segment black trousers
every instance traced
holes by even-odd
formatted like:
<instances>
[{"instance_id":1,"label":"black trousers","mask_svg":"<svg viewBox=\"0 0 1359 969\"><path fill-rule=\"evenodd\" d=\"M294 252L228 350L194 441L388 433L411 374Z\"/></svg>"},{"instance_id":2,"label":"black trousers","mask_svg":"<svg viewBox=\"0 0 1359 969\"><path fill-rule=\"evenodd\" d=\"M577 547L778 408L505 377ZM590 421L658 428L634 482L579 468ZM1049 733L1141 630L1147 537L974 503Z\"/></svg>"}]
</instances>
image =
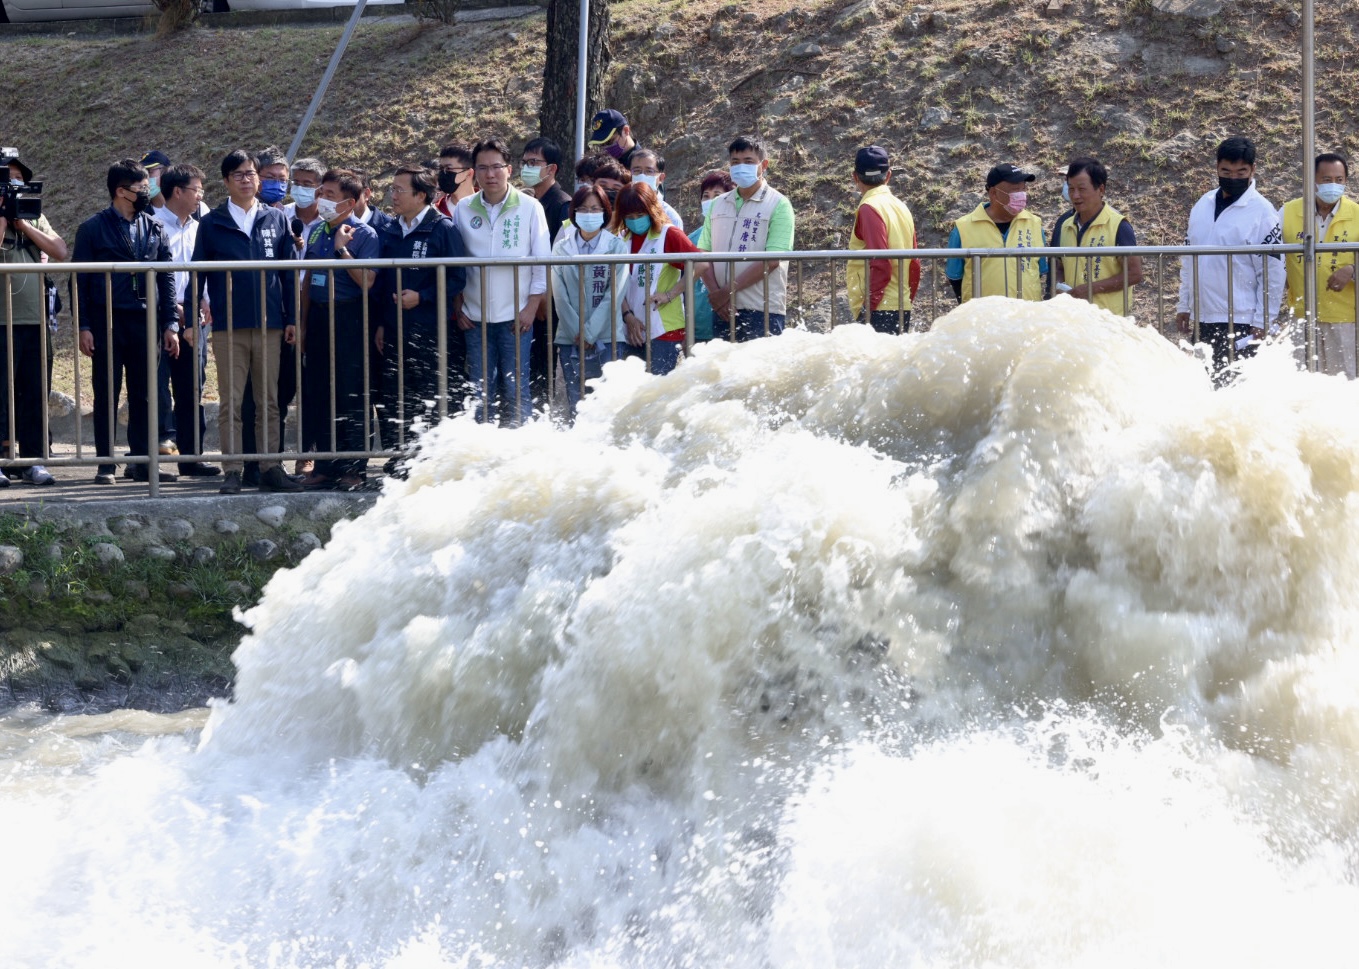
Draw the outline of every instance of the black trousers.
<instances>
[{"instance_id":1,"label":"black trousers","mask_svg":"<svg viewBox=\"0 0 1359 969\"><path fill-rule=\"evenodd\" d=\"M1215 386L1221 387L1231 382L1232 375L1229 371L1231 364L1236 360L1254 356L1258 347L1258 342L1237 349L1233 343L1257 335L1257 331L1246 324L1238 324L1234 327L1227 322L1220 323L1200 323L1199 328L1200 339L1209 343L1212 349L1213 363L1213 379Z\"/></svg>"},{"instance_id":2,"label":"black trousers","mask_svg":"<svg viewBox=\"0 0 1359 969\"><path fill-rule=\"evenodd\" d=\"M112 316L112 333L106 326L96 326L92 329L94 348L91 369L94 429L97 455L106 460L100 467L101 471L113 471L116 438L116 409L125 374L128 405L127 453L135 457L148 455L149 372L146 358L148 334L145 313L141 311L125 311L114 309Z\"/></svg>"},{"instance_id":3,"label":"black trousers","mask_svg":"<svg viewBox=\"0 0 1359 969\"><path fill-rule=\"evenodd\" d=\"M301 419L303 450L328 451L357 451L366 449L364 396L366 368L364 355L363 300L357 299L335 301L333 342L329 304L311 302L308 314L302 376ZM316 461L315 472L332 477L364 473L366 458ZM333 384L332 379L332 345L333 349Z\"/></svg>"},{"instance_id":4,"label":"black trousers","mask_svg":"<svg viewBox=\"0 0 1359 969\"><path fill-rule=\"evenodd\" d=\"M411 426L416 419L428 415L426 423L437 422L439 373L438 366L438 335L436 322L413 324L408 318L403 324L400 354L395 346L395 335L389 327L383 331L386 342L386 384L384 406L386 411L382 432L384 446L388 448L408 448L416 441ZM469 387L465 378L466 335L455 326L450 326L447 339L448 377L448 416L462 412Z\"/></svg>"},{"instance_id":5,"label":"black trousers","mask_svg":"<svg viewBox=\"0 0 1359 969\"><path fill-rule=\"evenodd\" d=\"M191 346L181 338L179 357L172 359L162 354L161 369L167 371L173 399L169 434L175 440L181 455L198 455L202 453L207 428L201 405L201 392L206 375L202 354L202 341L207 339L201 327L194 335L195 344Z\"/></svg>"},{"instance_id":6,"label":"black trousers","mask_svg":"<svg viewBox=\"0 0 1359 969\"><path fill-rule=\"evenodd\" d=\"M896 310L878 310L870 312L868 322L876 332L893 335L910 331L911 311L907 310L902 313L900 320ZM863 318L861 313L860 319L861 323Z\"/></svg>"},{"instance_id":7,"label":"black trousers","mask_svg":"<svg viewBox=\"0 0 1359 969\"><path fill-rule=\"evenodd\" d=\"M47 456L42 435L42 418L46 405L43 395L42 368L43 364L42 325L0 325L0 439L17 441L19 458L42 458ZM9 423L9 398L12 390L14 400L15 434L11 439ZM12 334L14 353L12 368L9 356L9 336ZM9 456L7 452L0 456L0 460ZM11 368L14 374L12 384L10 378Z\"/></svg>"}]
</instances>

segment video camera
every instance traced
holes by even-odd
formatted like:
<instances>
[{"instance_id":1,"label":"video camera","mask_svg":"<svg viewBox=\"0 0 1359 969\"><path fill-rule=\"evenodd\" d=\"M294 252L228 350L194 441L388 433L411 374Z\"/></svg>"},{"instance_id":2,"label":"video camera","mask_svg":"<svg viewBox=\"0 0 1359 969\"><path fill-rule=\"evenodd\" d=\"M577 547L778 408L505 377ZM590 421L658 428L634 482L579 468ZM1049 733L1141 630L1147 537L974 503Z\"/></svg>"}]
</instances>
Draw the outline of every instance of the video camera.
<instances>
[{"instance_id":1,"label":"video camera","mask_svg":"<svg viewBox=\"0 0 1359 969\"><path fill-rule=\"evenodd\" d=\"M10 184L9 169L11 162L17 161L19 157L18 149L4 146L0 151L0 217L10 221L17 219L35 221L42 215L42 182L30 180L21 185Z\"/></svg>"}]
</instances>

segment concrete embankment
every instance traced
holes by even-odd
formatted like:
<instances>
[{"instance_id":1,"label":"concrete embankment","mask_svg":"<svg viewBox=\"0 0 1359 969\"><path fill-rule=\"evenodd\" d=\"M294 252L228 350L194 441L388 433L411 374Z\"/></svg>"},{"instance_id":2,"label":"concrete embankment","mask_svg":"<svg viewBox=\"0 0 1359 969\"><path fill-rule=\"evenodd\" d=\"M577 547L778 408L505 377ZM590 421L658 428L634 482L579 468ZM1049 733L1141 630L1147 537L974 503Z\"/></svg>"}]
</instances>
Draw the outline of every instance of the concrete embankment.
<instances>
[{"instance_id":1,"label":"concrete embankment","mask_svg":"<svg viewBox=\"0 0 1359 969\"><path fill-rule=\"evenodd\" d=\"M125 706L162 710L182 708L230 693L230 654L245 631L233 614L253 604L274 571L294 564L326 542L336 521L358 516L376 500L377 494L250 494L222 497L200 493L194 497L8 502L0 514L0 708L27 702L62 711L107 709Z\"/></svg>"}]
</instances>

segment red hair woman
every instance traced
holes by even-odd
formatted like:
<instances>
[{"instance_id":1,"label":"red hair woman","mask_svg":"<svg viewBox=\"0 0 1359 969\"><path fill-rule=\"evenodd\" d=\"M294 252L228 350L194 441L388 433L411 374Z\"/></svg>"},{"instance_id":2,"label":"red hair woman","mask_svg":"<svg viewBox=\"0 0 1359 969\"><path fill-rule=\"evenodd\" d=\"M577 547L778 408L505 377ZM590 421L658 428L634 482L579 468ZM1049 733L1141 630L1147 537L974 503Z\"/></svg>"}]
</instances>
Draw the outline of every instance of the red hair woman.
<instances>
[{"instance_id":1,"label":"red hair woman","mask_svg":"<svg viewBox=\"0 0 1359 969\"><path fill-rule=\"evenodd\" d=\"M666 374L677 365L684 344L686 325L683 291L683 263L653 263L633 264L625 292L622 317L627 328L627 340L639 356L641 347L650 346L651 373ZM700 251L680 229L670 223L663 210L657 193L646 183L633 183L622 189L615 203L611 230L630 245L630 251L636 255L659 255L665 253L696 253ZM706 267L705 263L694 263L691 271L697 276Z\"/></svg>"}]
</instances>

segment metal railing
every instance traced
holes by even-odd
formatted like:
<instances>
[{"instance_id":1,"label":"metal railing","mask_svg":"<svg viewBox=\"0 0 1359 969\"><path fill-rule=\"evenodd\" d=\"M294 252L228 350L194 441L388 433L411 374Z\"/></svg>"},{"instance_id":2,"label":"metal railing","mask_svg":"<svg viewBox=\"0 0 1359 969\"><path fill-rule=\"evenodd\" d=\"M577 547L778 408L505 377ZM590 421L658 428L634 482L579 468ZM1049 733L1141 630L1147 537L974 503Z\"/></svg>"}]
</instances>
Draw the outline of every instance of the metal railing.
<instances>
[{"instance_id":1,"label":"metal railing","mask_svg":"<svg viewBox=\"0 0 1359 969\"><path fill-rule=\"evenodd\" d=\"M848 252L620 254L488 261L472 257L401 262L382 259L189 263L0 264L6 322L12 318L16 280L29 275L84 273L103 277L103 318L97 321L107 347L114 337L113 280L117 274L137 273L145 286L146 455L93 454L84 442L83 417L85 364L76 341L71 351L76 401L75 457L21 457L3 462L12 469L43 463L54 467L120 464L146 467L150 494L157 495L160 465L188 461L220 462L391 458L409 452L416 419L441 420L466 406L482 406L482 419L490 419L497 390L512 390L510 425L518 422L523 391L514 380L493 387L490 327L504 322L485 319L472 320L463 340L478 340L483 366L479 374L457 374L450 367L458 292L450 292L450 274L477 272L483 294L489 292L492 272L510 270L513 306L526 302L520 269L543 266L548 275L542 332L547 342L546 401L535 402L539 413L560 399L551 267L578 267L575 297L582 308L587 302L585 266L682 264L684 327L682 350L687 355L694 347L697 282L694 264L778 261L786 265L785 314L788 326L825 330L851 322L846 287L849 264L861 263L865 288L875 261L895 263L900 332L925 330L958 303L952 285L941 271L946 260L964 260L971 270L971 297L982 295L984 261L1073 258L1085 262L1087 279L1094 276L1096 259L1142 257L1142 284L1123 287L1123 298L1137 320L1171 337L1182 262L1194 269L1190 314L1197 343L1202 315L1202 261L1226 257L1227 320L1235 347L1235 328L1263 322L1256 307L1236 308L1233 287L1241 259L1258 257L1264 290L1284 295L1285 260L1307 252L1298 244L1248 247L1092 247L1025 249L918 249ZM298 397L295 446L291 449L267 424L254 450L206 451L197 426L180 430L180 455L158 455L159 404L156 383L159 352L155 278L161 272L189 272L185 307L198 307L208 273L225 273L226 319L214 316L218 334L248 329L235 319L234 281L243 275L259 273L262 311L267 273L282 272L294 323L305 324L303 290L295 273L326 273L325 360L316 362L295 353L291 366ZM335 272L377 269L380 281L344 313L357 312L363 371L360 447L341 447L340 423L353 400L337 400L337 311ZM376 301L402 291L403 273L432 268L436 275L436 319L432 383L421 373L434 398L413 399L421 383L409 374L408 313L397 300L392 315L379 320ZM652 369L654 337L635 347L627 342L619 314L625 299L616 270L606 273L612 331L606 360L635 355ZM16 442L15 327L5 326L4 418L0 426L5 441ZM383 327L390 389L371 379L377 326ZM116 452L116 400L91 419L105 421L110 452ZM514 339L514 377L528 380L527 341ZM920 260L923 272L907 317L908 260ZM770 272L760 281L764 335L771 332ZM1303 320L1307 367L1316 368L1316 324ZM715 338L738 338L734 309L727 319L714 320ZM309 407L302 399L304 385L329 387L319 419L314 392ZM1316 245L1317 255L1359 252L1359 244ZM50 351L47 326L39 326L39 357L45 362ZM84 322L78 300L71 299L70 319L77 333ZM114 386L113 353L104 355L106 387ZM193 394L202 401L202 368L193 367ZM45 365L39 377L44 402L51 389ZM41 440L49 441L49 415L42 407ZM586 368L580 366L575 390L586 394ZM583 313L575 344L584 356ZM186 325L193 326L198 313L187 312ZM735 290L728 285L728 303L734 308ZM323 380L306 370L321 365Z\"/></svg>"}]
</instances>

